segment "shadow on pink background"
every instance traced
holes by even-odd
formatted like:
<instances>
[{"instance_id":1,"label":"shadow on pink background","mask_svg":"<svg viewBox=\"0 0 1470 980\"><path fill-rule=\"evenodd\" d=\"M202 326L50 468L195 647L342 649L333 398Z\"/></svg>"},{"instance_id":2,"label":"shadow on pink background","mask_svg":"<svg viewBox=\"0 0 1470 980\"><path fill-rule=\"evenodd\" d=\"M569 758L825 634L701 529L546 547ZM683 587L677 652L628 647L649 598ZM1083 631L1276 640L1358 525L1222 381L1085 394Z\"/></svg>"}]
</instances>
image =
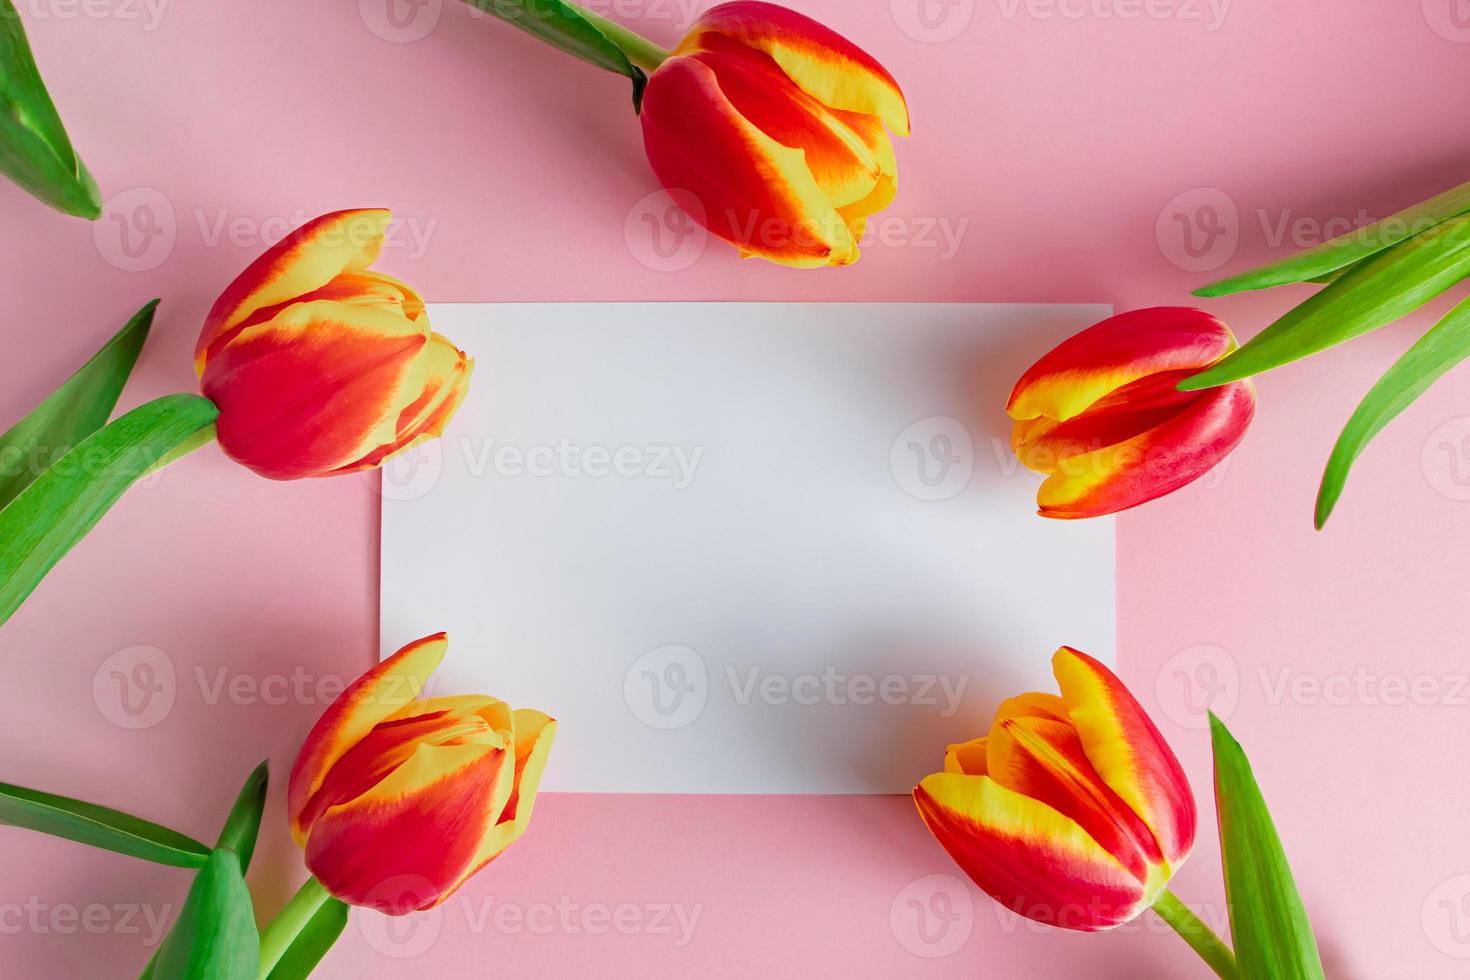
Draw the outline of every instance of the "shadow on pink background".
<instances>
[{"instance_id":1,"label":"shadow on pink background","mask_svg":"<svg viewBox=\"0 0 1470 980\"><path fill-rule=\"evenodd\" d=\"M150 296L166 299L127 404L194 385L188 356L208 302L251 256L297 221L334 207L392 206L400 228L382 263L436 300L790 300L1101 301L1125 308L1189 302L1189 288L1337 232L1467 179L1470 28L1455 0L1199 0L1143 5L1117 0L793 0L881 57L908 91L916 135L899 146L902 187L856 269L802 273L740 260L719 244L659 256L643 214L661 217L624 81L571 61L453 1L386 0L234 3L25 0L20 5L59 106L111 204L96 226L51 214L6 184L0 194L7 223L4 421L36 402ZM1465 572L1470 534L1470 376L1458 371L1408 411L1368 449L1327 532L1311 532L1312 493L1333 438L1365 389L1446 303L1416 318L1262 379L1258 424L1221 472L1120 522L1120 657L1124 675L1153 709L1210 806L1205 704L1226 717L1256 761L1335 979L1452 978L1470 974L1470 738ZM0 632L3 779L108 802L210 839L248 769L269 755L275 787L253 874L262 917L274 912L303 874L284 827L281 787L295 750L321 705L261 682L304 670L303 682L358 674L376 654L376 478L271 485L209 449L132 492ZM543 798L532 833L437 916L390 934L379 917L360 917L322 967L326 976L636 976L1205 977L1151 915L1107 937L1052 933L1001 912L959 876L901 798L555 796ZM173 913L190 875L13 830L0 833L0 961L10 977L134 976L148 958L149 918ZM134 645L157 647L173 670L172 698L145 727L105 693L107 658ZM1217 925L1224 915L1211 826L1176 889ZM1306 293L1292 289L1206 304L1248 337ZM673 0L632 1L605 11L672 43L686 16Z\"/></svg>"}]
</instances>

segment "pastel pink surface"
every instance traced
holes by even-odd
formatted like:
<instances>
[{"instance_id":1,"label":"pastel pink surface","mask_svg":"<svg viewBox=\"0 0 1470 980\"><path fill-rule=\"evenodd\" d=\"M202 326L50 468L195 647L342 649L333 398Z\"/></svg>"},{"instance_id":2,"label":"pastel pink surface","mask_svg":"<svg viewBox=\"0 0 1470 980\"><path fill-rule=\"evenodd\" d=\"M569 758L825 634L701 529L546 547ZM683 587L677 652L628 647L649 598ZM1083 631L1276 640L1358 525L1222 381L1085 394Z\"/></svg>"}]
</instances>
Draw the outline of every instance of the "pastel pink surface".
<instances>
[{"instance_id":1,"label":"pastel pink surface","mask_svg":"<svg viewBox=\"0 0 1470 980\"><path fill-rule=\"evenodd\" d=\"M910 96L915 136L899 144L900 193L855 269L798 272L740 260L715 242L680 272L661 267L641 220L654 190L625 85L447 0L387 10L387 1L160 5L35 2L20 5L59 106L112 205L98 226L53 215L5 184L4 421L32 405L148 297L166 298L127 404L194 384L189 352L212 298L266 243L300 220L340 206L392 206L403 233L381 264L435 300L744 300L1110 301L1119 309L1190 302L1190 287L1295 248L1326 220L1380 215L1466 178L1470 31L1453 20L1454 0L1140 4L962 0L919 17L921 0L797 3L880 57ZM1470 543L1470 372L1456 371L1368 448L1327 531L1311 532L1312 492L1332 439L1366 388L1443 305L1407 322L1261 380L1259 417L1239 452L1212 477L1119 522L1121 669L1181 755L1203 802L1210 798L1205 692L1244 742L1275 811L1334 980L1463 976L1470 872L1463 639L1470 629L1464 586ZM321 705L295 688L357 675L376 655L376 496L372 477L275 485L207 450L129 494L0 633L2 779L105 801L211 839L243 775L269 755L274 779L266 832L252 875L264 917L274 912L302 874L283 819L284 776ZM1110 936L1052 934L1000 912L955 874L903 799L545 796L530 833L451 904L422 952L361 918L325 962L327 976L643 976L1206 977L1152 916ZM5 976L134 976L147 959L148 918L177 909L189 875L8 829L0 833L0 958ZM155 726L136 729L92 685L110 656L136 644L159 648L175 670L176 703ZM1211 827L1176 888L1217 924L1224 915ZM1247 338L1305 293L1294 289L1203 304ZM679 35L679 4L646 0L642 28L667 44ZM1192 257L1180 236L1189 225L1225 229ZM635 929L592 928L622 905L639 909ZM664 905L697 919L686 937ZM496 353L475 350L485 379Z\"/></svg>"}]
</instances>

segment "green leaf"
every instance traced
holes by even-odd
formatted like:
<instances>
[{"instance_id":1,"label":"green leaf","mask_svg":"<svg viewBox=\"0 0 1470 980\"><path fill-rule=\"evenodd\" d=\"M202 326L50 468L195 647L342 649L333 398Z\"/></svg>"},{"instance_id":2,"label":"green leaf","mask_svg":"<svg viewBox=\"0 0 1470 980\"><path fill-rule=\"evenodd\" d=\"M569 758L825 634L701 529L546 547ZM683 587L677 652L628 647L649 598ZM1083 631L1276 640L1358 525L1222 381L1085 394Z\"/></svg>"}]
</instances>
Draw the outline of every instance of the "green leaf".
<instances>
[{"instance_id":1,"label":"green leaf","mask_svg":"<svg viewBox=\"0 0 1470 980\"><path fill-rule=\"evenodd\" d=\"M1299 896L1280 841L1245 754L1225 726L1212 712L1210 716L1215 766L1215 794L1225 880L1235 954L1242 980L1323 980L1324 975L1314 936Z\"/></svg>"},{"instance_id":2,"label":"green leaf","mask_svg":"<svg viewBox=\"0 0 1470 980\"><path fill-rule=\"evenodd\" d=\"M211 853L208 860L196 877L177 921L144 974L157 980L257 980L260 967L259 942L252 902L238 857L227 848L218 848Z\"/></svg>"},{"instance_id":3,"label":"green leaf","mask_svg":"<svg viewBox=\"0 0 1470 980\"><path fill-rule=\"evenodd\" d=\"M159 301L155 299L141 309L102 349L31 412L0 436L0 509L9 503L47 467L81 440L106 423L137 360L146 339Z\"/></svg>"},{"instance_id":4,"label":"green leaf","mask_svg":"<svg viewBox=\"0 0 1470 980\"><path fill-rule=\"evenodd\" d=\"M1195 296L1212 297L1294 283L1322 280L1326 276L1395 245L1416 234L1470 210L1470 183L1466 183L1368 226L1351 231L1286 259L1208 285L1194 291Z\"/></svg>"},{"instance_id":5,"label":"green leaf","mask_svg":"<svg viewBox=\"0 0 1470 980\"><path fill-rule=\"evenodd\" d=\"M1371 439L1451 368L1470 356L1470 298L1456 306L1401 357L1369 391L1350 418L1334 447L1324 472L1316 504L1315 523L1318 530L1323 527L1340 497L1350 469Z\"/></svg>"},{"instance_id":6,"label":"green leaf","mask_svg":"<svg viewBox=\"0 0 1470 980\"><path fill-rule=\"evenodd\" d=\"M298 933L268 976L268 980L305 980L346 927L350 906L333 897L328 897Z\"/></svg>"},{"instance_id":7,"label":"green leaf","mask_svg":"<svg viewBox=\"0 0 1470 980\"><path fill-rule=\"evenodd\" d=\"M98 185L73 148L37 68L19 16L11 0L0 0L0 171L39 200L64 213L95 220L101 213L101 199Z\"/></svg>"},{"instance_id":8,"label":"green leaf","mask_svg":"<svg viewBox=\"0 0 1470 980\"><path fill-rule=\"evenodd\" d=\"M49 570L95 525L130 485L176 447L213 422L218 413L212 402L197 395L179 394L162 397L137 408L84 439L74 449L40 475L0 513L0 624L9 618Z\"/></svg>"},{"instance_id":9,"label":"green leaf","mask_svg":"<svg viewBox=\"0 0 1470 980\"><path fill-rule=\"evenodd\" d=\"M1283 316L1242 347L1210 368L1181 382L1179 390L1190 391L1216 386L1255 375L1309 355L1382 326L1415 309L1470 275L1470 215L1465 213L1358 264L1322 290Z\"/></svg>"},{"instance_id":10,"label":"green leaf","mask_svg":"<svg viewBox=\"0 0 1470 980\"><path fill-rule=\"evenodd\" d=\"M268 760L259 764L246 780L228 817L216 846L220 848L227 848L236 854L243 870L248 870L256 843L261 822L268 784Z\"/></svg>"},{"instance_id":11,"label":"green leaf","mask_svg":"<svg viewBox=\"0 0 1470 980\"><path fill-rule=\"evenodd\" d=\"M185 835L135 816L86 802L0 782L0 823L23 828L166 865L197 868L204 864L210 852L207 846Z\"/></svg>"},{"instance_id":12,"label":"green leaf","mask_svg":"<svg viewBox=\"0 0 1470 980\"><path fill-rule=\"evenodd\" d=\"M499 18L544 42L593 65L637 80L642 73L633 65L626 53L573 5L559 0L465 0L473 7Z\"/></svg>"}]
</instances>

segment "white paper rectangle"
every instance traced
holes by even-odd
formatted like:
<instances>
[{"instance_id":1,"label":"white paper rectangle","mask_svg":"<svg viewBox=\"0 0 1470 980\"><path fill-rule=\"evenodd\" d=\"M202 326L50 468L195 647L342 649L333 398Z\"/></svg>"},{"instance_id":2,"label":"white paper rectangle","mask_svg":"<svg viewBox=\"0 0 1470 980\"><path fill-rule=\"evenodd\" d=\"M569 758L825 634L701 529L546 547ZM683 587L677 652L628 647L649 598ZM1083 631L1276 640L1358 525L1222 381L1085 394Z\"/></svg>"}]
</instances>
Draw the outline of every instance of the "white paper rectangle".
<instances>
[{"instance_id":1,"label":"white paper rectangle","mask_svg":"<svg viewBox=\"0 0 1470 980\"><path fill-rule=\"evenodd\" d=\"M382 633L385 655L416 636L448 629L452 645L433 691L489 694L556 715L561 727L543 788L567 792L898 793L941 765L945 743L982 735L998 700L1024 690L1052 690L1048 657L1059 644L1079 646L1111 664L1115 652L1113 521L1052 522L1034 516L1036 478L1010 454L1004 403L1015 379L1042 351L1111 311L1096 305L591 303L439 305L429 311L435 328L478 356L471 393L444 437L396 459L383 474Z\"/></svg>"}]
</instances>

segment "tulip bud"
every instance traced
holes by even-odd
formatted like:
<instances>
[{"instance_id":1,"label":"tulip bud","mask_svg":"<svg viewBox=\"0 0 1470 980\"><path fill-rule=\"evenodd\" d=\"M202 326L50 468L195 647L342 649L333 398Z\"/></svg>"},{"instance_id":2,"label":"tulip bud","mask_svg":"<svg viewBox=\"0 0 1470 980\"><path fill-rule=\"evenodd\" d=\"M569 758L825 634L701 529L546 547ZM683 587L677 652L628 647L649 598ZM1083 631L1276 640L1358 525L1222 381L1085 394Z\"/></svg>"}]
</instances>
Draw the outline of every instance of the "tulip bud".
<instances>
[{"instance_id":1,"label":"tulip bud","mask_svg":"<svg viewBox=\"0 0 1470 980\"><path fill-rule=\"evenodd\" d=\"M431 331L422 299L409 285L370 269L381 249L391 213L385 209L338 211L309 221L259 257L221 295L208 315L195 352L203 393L219 407L218 440L225 454L260 474L277 480L321 476L373 468L416 443L439 435L466 393L473 362L447 339Z\"/></svg>"},{"instance_id":2,"label":"tulip bud","mask_svg":"<svg viewBox=\"0 0 1470 980\"><path fill-rule=\"evenodd\" d=\"M346 903L375 907L389 914L404 914L440 904L468 878L510 846L528 826L557 723L537 710L515 709L492 697L468 695L418 699L426 682L447 651L447 635L440 633L411 643L358 679L326 710L308 736L293 767L288 790L288 808L293 836L305 849L307 867L329 892Z\"/></svg>"},{"instance_id":3,"label":"tulip bud","mask_svg":"<svg viewBox=\"0 0 1470 980\"><path fill-rule=\"evenodd\" d=\"M1026 371L1013 390L1006 410L1014 418L1012 448L1023 465L1048 476L1038 491L1038 514L1054 518L1097 517L1133 507L1171 492L1202 476L1228 455L1242 439L1255 411L1255 391L1249 379L1202 391L1180 392L1178 382L1224 358L1238 346L1228 326L1203 311L1184 308L1151 308L1117 315L1086 329L1059 345Z\"/></svg>"},{"instance_id":4,"label":"tulip bud","mask_svg":"<svg viewBox=\"0 0 1470 980\"><path fill-rule=\"evenodd\" d=\"M875 59L820 23L785 8L753 0L737 0L707 10L667 60L649 77L641 112L646 151L660 183L673 192L692 195L699 205L691 214L717 236L738 246L743 254L797 267L844 265L856 261L867 217L887 207L896 191L896 160L886 128L902 136L910 133L907 105L895 80Z\"/></svg>"},{"instance_id":5,"label":"tulip bud","mask_svg":"<svg viewBox=\"0 0 1470 980\"><path fill-rule=\"evenodd\" d=\"M1025 693L1000 705L988 736L948 748L943 772L927 776L913 792L920 815L945 850L987 894L1019 915L1057 927L1089 932L1112 929L1151 908L1192 849L1197 819L1195 803L1181 766L1150 719L1120 680L1096 660L1071 648L1061 648L1052 660L1061 694Z\"/></svg>"}]
</instances>

